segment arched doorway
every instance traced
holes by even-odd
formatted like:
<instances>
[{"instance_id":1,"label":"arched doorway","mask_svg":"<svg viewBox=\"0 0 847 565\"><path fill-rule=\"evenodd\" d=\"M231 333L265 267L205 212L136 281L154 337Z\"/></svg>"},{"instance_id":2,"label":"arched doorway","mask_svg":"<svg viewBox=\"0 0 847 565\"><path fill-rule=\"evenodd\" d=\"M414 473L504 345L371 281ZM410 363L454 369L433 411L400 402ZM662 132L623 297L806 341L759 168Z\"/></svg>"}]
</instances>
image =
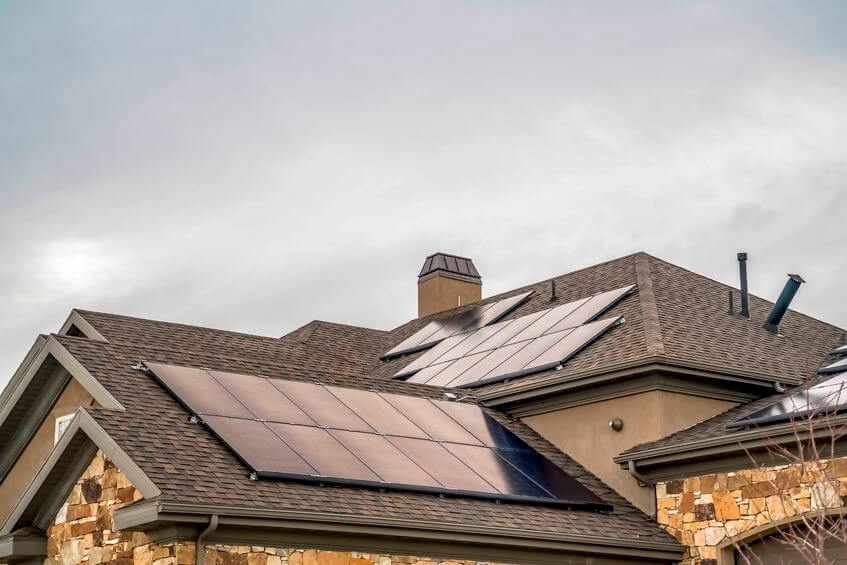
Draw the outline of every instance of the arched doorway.
<instances>
[{"instance_id":1,"label":"arched doorway","mask_svg":"<svg viewBox=\"0 0 847 565\"><path fill-rule=\"evenodd\" d=\"M757 541L752 541L742 550L735 550L736 564L740 565L748 562L738 553L743 553L749 560L750 564L783 565L808 565L815 562L810 561L807 554L802 553L790 544L784 542L785 538L778 533L776 533ZM830 565L847 565L847 544L839 540L829 538L823 545L823 554L822 559L819 563Z\"/></svg>"}]
</instances>

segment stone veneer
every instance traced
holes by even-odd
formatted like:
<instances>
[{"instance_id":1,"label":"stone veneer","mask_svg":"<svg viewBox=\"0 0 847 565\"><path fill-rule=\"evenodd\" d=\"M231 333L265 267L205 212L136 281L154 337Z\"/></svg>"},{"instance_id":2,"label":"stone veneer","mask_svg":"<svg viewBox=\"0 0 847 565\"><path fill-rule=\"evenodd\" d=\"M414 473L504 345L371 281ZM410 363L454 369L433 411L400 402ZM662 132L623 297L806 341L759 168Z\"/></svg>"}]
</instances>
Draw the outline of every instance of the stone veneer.
<instances>
[{"instance_id":1,"label":"stone veneer","mask_svg":"<svg viewBox=\"0 0 847 565\"><path fill-rule=\"evenodd\" d=\"M702 476L656 483L657 521L688 548L686 558L682 563L689 565L716 565L718 547L730 541L741 541L748 530L792 517L811 510L841 507L843 496L847 496L847 458L814 464L768 467Z\"/></svg>"},{"instance_id":2,"label":"stone veneer","mask_svg":"<svg viewBox=\"0 0 847 565\"><path fill-rule=\"evenodd\" d=\"M195 546L193 542L158 544L141 532L117 532L113 530L113 511L142 499L140 494L114 464L99 452L73 488L68 499L58 512L48 531L48 556L44 565L68 565L109 563L115 565L193 565L195 561ZM441 560L407 556L386 555L356 552L341 552L294 548L277 548L250 546L210 545L206 547L206 565L487 565L478 561Z\"/></svg>"}]
</instances>

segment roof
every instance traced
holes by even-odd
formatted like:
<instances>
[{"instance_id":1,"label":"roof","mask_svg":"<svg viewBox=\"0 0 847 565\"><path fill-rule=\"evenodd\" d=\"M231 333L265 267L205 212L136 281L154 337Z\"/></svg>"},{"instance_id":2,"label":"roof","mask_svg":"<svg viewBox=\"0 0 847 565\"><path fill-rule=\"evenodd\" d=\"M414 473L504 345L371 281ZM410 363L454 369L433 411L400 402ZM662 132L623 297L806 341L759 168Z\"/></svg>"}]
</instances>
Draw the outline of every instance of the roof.
<instances>
[{"instance_id":1,"label":"roof","mask_svg":"<svg viewBox=\"0 0 847 565\"><path fill-rule=\"evenodd\" d=\"M203 505L304 510L319 508L328 513L441 522L462 526L488 526L516 531L601 536L613 543L639 540L672 541L660 526L588 471L520 421L492 408L486 412L615 508L610 514L529 504L503 504L477 499L346 486L324 486L284 480L249 481L247 468L204 426L190 423L186 410L149 375L132 367L141 361L196 367L439 399L445 389L395 380L391 376L421 353L380 361L380 355L434 319L445 319L476 305L470 305L407 322L389 332L316 320L279 338L267 337L81 310L75 312L99 338L64 335L53 336L126 410L90 409L91 416L161 490L161 501ZM611 329L566 363L561 371L549 371L465 391L468 403L542 384L551 378L568 379L590 371L606 371L629 364L653 360L710 367L722 371L748 374L772 381L800 382L812 375L833 348L844 341L844 330L789 310L779 327L783 336L774 336L761 327L772 303L751 295L749 320L727 314L726 295L730 287L643 253L636 253L484 299L484 303L531 291L533 295L505 317L510 319L632 284L637 288L613 306L605 316L624 316L626 322ZM696 432L685 429L667 442L720 428L719 415ZM427 259L432 270L436 257L448 255L437 254Z\"/></svg>"},{"instance_id":2,"label":"roof","mask_svg":"<svg viewBox=\"0 0 847 565\"><path fill-rule=\"evenodd\" d=\"M429 256L425 260L418 277L420 282L439 272L446 275L476 282L481 282L481 277L473 263L472 259L455 255L440 252Z\"/></svg>"},{"instance_id":3,"label":"roof","mask_svg":"<svg viewBox=\"0 0 847 565\"><path fill-rule=\"evenodd\" d=\"M792 310L788 311L780 324L780 337L765 331L761 326L774 303L750 295L750 318L729 315L727 311L727 293L734 288L644 253L640 252L486 298L482 304L532 290L531 297L503 319L510 319L634 283L637 289L611 308L603 317L622 315L626 322L607 332L566 363L561 371L547 371L476 389L476 393L488 398L535 386L554 376L559 380L584 373L655 360L713 368L718 371L756 376L770 382L800 383L812 376L835 345L841 342L844 330ZM386 349L392 347L434 319L446 318L474 306L470 305L411 321L391 331L386 339ZM384 362L373 371L372 376L388 378L422 353L416 353ZM551 299L555 282L555 300Z\"/></svg>"},{"instance_id":4,"label":"roof","mask_svg":"<svg viewBox=\"0 0 847 565\"><path fill-rule=\"evenodd\" d=\"M109 341L101 342L79 337L59 336L55 338L121 401L126 411L90 410L92 416L127 453L162 491L162 501L215 505L302 509L320 508L326 512L450 522L459 525L481 525L530 531L601 535L620 540L671 540L652 520L565 454L554 447L527 426L493 410L489 414L614 507L613 513L599 513L528 504L498 504L484 500L406 492L389 492L346 486L323 486L283 480L249 481L249 470L204 427L188 422L188 413L149 375L131 367L141 360L181 365L214 367L221 370L434 398L441 398L441 389L397 381L368 377L359 365L336 371L336 356L314 363L313 367L304 368L304 345L289 333L289 339L276 339L83 311L84 316ZM328 336L346 335L373 348L375 358L383 345L374 331L320 325L306 339L316 350L324 348Z\"/></svg>"}]
</instances>

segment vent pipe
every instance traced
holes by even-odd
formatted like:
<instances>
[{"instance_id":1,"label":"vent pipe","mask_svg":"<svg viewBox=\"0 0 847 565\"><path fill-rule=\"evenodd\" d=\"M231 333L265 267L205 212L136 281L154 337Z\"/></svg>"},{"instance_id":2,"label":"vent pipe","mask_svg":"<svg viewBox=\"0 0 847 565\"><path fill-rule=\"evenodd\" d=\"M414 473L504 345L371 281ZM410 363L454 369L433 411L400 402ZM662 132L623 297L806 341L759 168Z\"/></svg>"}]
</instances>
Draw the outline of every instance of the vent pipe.
<instances>
[{"instance_id":1,"label":"vent pipe","mask_svg":"<svg viewBox=\"0 0 847 565\"><path fill-rule=\"evenodd\" d=\"M801 284L805 282L801 276L796 274L788 274L789 278L776 302L770 312L763 327L771 333L778 334L779 324L784 315L788 309Z\"/></svg>"},{"instance_id":2,"label":"vent pipe","mask_svg":"<svg viewBox=\"0 0 847 565\"><path fill-rule=\"evenodd\" d=\"M747 252L738 252L737 257L739 263L740 277L740 288L741 292L740 297L740 310L739 315L748 318L750 317L749 310L749 300L747 274L747 268L746 264L747 260Z\"/></svg>"}]
</instances>

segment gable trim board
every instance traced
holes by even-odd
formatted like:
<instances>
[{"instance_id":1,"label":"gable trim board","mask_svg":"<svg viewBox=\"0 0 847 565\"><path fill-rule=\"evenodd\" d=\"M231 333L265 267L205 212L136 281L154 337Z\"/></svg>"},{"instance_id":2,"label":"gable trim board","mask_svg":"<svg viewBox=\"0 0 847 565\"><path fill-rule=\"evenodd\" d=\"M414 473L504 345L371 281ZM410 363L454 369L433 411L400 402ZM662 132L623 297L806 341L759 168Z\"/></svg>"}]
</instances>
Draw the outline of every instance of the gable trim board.
<instances>
[{"instance_id":1,"label":"gable trim board","mask_svg":"<svg viewBox=\"0 0 847 565\"><path fill-rule=\"evenodd\" d=\"M775 458L774 454L768 451L768 446L796 446L798 442L810 440L825 441L832 438L832 430L847 425L847 413L821 423L813 428L799 429L791 422L743 431L733 432L719 437L682 443L671 446L630 452L614 457L614 461L626 469L633 464L638 472L653 481L668 480L700 474L706 474L753 466L760 458L768 456ZM847 438L838 438L834 447L834 454L838 456L847 455Z\"/></svg>"},{"instance_id":2,"label":"gable trim board","mask_svg":"<svg viewBox=\"0 0 847 565\"><path fill-rule=\"evenodd\" d=\"M72 327L76 327L87 339L103 342L107 342L106 338L84 318L78 310L74 309L60 329L57 335L68 335Z\"/></svg>"},{"instance_id":3,"label":"gable trim board","mask_svg":"<svg viewBox=\"0 0 847 565\"><path fill-rule=\"evenodd\" d=\"M100 406L106 409L123 411L125 409L110 392L81 365L67 349L58 342L54 336L38 340L20 369L13 377L4 392L5 397L0 405L0 426L14 426L17 430L12 439L0 449L0 482L5 480L72 377L89 393ZM16 421L8 420L13 410L49 356L56 360L58 366L38 393L32 408L26 414L15 418Z\"/></svg>"},{"instance_id":4,"label":"gable trim board","mask_svg":"<svg viewBox=\"0 0 847 565\"><path fill-rule=\"evenodd\" d=\"M117 444L84 408L80 408L68 428L27 489L0 530L0 535L7 535L22 527L31 527L44 530L72 490L73 486L93 459L98 449L118 467L145 499L155 498L162 493L137 465Z\"/></svg>"},{"instance_id":5,"label":"gable trim board","mask_svg":"<svg viewBox=\"0 0 847 565\"><path fill-rule=\"evenodd\" d=\"M52 409L72 378L65 368L60 364L49 378L47 384L39 395L34 405L27 413L17 427L17 431L12 438L0 451L0 483L2 483L14 467L27 447L35 436L42 424L49 415Z\"/></svg>"},{"instance_id":6,"label":"gable trim board","mask_svg":"<svg viewBox=\"0 0 847 565\"><path fill-rule=\"evenodd\" d=\"M76 360L73 356L52 334L45 341L26 368L20 375L16 374L7 386L0 408L0 425L4 424L6 419L49 354L56 359L91 395L104 409L124 411L125 409L115 397Z\"/></svg>"},{"instance_id":7,"label":"gable trim board","mask_svg":"<svg viewBox=\"0 0 847 565\"><path fill-rule=\"evenodd\" d=\"M619 539L588 535L558 534L539 531L519 530L482 526L320 512L172 503L151 499L118 510L114 516L116 530L141 529L159 543L193 538L209 523L210 515L218 516L218 527L207 541L245 545L292 545L298 547L317 547L322 549L385 552L410 555L419 554L435 557L494 560L500 562L538 563L650 563L679 560L683 548L676 543L645 540Z\"/></svg>"}]
</instances>

